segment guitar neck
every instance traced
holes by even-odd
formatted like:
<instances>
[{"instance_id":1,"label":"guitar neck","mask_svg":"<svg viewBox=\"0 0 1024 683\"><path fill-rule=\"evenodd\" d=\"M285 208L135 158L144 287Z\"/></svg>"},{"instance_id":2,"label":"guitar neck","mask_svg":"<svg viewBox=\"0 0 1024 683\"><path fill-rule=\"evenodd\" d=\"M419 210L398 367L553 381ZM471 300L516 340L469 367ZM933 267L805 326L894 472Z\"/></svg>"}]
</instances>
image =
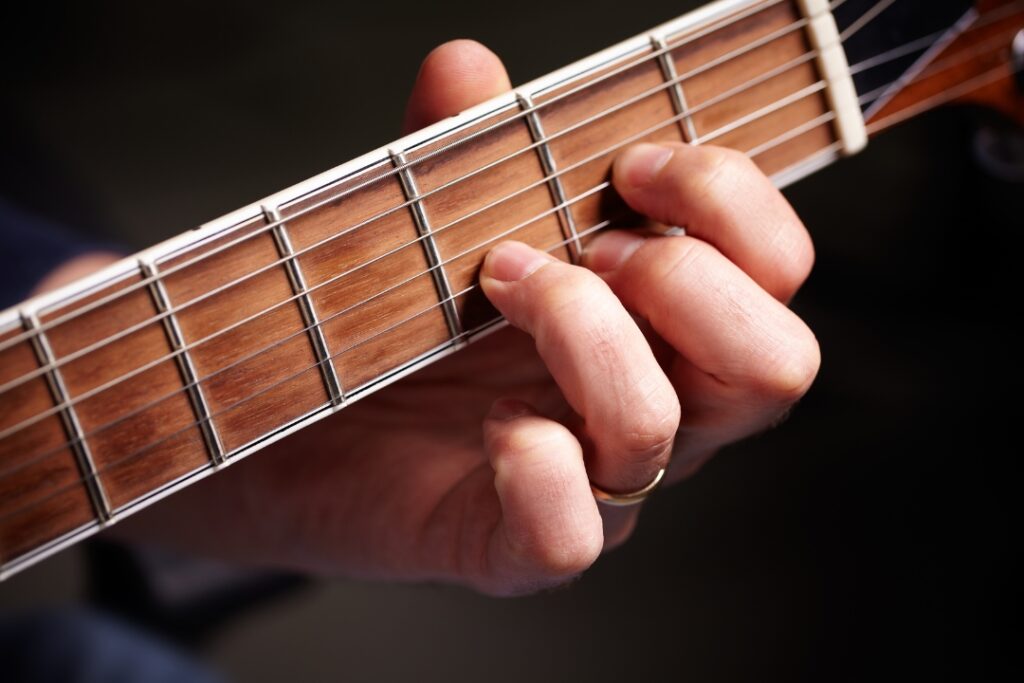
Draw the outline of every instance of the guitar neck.
<instances>
[{"instance_id":1,"label":"guitar neck","mask_svg":"<svg viewBox=\"0 0 1024 683\"><path fill-rule=\"evenodd\" d=\"M608 183L610 164L620 148L640 140L724 145L745 152L781 187L865 145L865 126L834 20L825 0L722 0L166 242L84 280L0 313L0 576L9 574L468 344L503 324L476 286L476 274L489 247L506 238L524 241L575 262L594 233L629 216Z\"/></svg>"}]
</instances>

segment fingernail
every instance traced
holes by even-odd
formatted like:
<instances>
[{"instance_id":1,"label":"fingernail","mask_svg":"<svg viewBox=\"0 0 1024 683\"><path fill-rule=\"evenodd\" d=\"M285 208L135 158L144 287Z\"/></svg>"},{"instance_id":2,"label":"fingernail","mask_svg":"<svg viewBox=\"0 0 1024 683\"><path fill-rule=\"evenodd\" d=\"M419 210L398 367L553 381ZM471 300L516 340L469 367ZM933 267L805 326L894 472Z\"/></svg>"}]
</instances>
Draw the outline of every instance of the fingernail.
<instances>
[{"instance_id":1,"label":"fingernail","mask_svg":"<svg viewBox=\"0 0 1024 683\"><path fill-rule=\"evenodd\" d=\"M482 275L490 277L503 282L514 282L524 279L545 264L555 260L552 256L537 250L521 242L510 241L499 244L488 253L483 266Z\"/></svg>"},{"instance_id":2,"label":"fingernail","mask_svg":"<svg viewBox=\"0 0 1024 683\"><path fill-rule=\"evenodd\" d=\"M588 244L584 253L584 265L593 271L598 273L609 272L617 269L623 263L645 242L646 238L628 231L615 231L602 234L597 237Z\"/></svg>"},{"instance_id":3,"label":"fingernail","mask_svg":"<svg viewBox=\"0 0 1024 683\"><path fill-rule=\"evenodd\" d=\"M522 401L509 398L502 398L497 400L493 403L488 415L488 419L503 421L510 420L525 415L530 414L532 411L529 405Z\"/></svg>"},{"instance_id":4,"label":"fingernail","mask_svg":"<svg viewBox=\"0 0 1024 683\"><path fill-rule=\"evenodd\" d=\"M615 161L615 174L618 180L634 187L644 186L652 182L659 172L674 154L676 148L658 144L640 143L627 148Z\"/></svg>"}]
</instances>

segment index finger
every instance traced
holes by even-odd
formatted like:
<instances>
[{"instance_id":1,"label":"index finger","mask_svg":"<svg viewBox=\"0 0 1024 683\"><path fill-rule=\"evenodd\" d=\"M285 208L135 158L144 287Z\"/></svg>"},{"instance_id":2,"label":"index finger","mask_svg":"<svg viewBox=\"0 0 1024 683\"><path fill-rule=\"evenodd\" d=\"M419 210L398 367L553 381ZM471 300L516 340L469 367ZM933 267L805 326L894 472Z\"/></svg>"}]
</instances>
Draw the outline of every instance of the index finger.
<instances>
[{"instance_id":1,"label":"index finger","mask_svg":"<svg viewBox=\"0 0 1024 683\"><path fill-rule=\"evenodd\" d=\"M667 462L680 414L678 398L637 325L606 284L588 270L567 264L519 242L505 242L495 247L486 257L480 279L488 298L511 323L534 337L537 349L570 406L585 420L586 435L592 443L592 457L587 464L593 484L612 493L632 492L644 487Z\"/></svg>"}]
</instances>

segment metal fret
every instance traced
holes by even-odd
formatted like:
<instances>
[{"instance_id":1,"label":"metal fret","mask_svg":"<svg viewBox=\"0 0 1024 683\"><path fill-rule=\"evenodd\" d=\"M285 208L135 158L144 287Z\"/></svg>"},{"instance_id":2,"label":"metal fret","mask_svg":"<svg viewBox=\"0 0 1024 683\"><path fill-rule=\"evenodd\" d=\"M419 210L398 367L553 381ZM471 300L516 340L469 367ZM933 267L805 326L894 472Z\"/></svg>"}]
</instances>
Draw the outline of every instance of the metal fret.
<instances>
[{"instance_id":1,"label":"metal fret","mask_svg":"<svg viewBox=\"0 0 1024 683\"><path fill-rule=\"evenodd\" d=\"M263 206L263 212L267 221L273 225L273 236L280 256L286 259L284 263L293 292L297 297L296 302L299 307L332 405L337 406L345 406L346 399L340 379L333 361L300 265L294 255L294 250L286 226L282 222L280 211L275 207Z\"/></svg>"},{"instance_id":2,"label":"metal fret","mask_svg":"<svg viewBox=\"0 0 1024 683\"><path fill-rule=\"evenodd\" d=\"M359 179L395 157L390 150L444 149L450 140L466 140L485 135L494 128L486 122L519 106L514 92L509 91L347 162L148 249L141 257L154 263L185 254L195 247L218 239L220 245L174 268L181 270L196 261L224 251L249 238L251 221L262 216L262 206L287 206L301 202L306 212L339 201L341 197L377 181L379 176L347 185L348 190L319 195L347 181ZM520 90L536 97L567 89L571 92L590 76L603 80L630 68L650 53L650 34L664 35L673 43L678 36L690 40L716 31L715 22L741 20L783 0L718 0L714 3L523 85ZM85 300L116 283L128 283L127 291L138 272L137 258L128 258L87 277L31 299L31 310L42 310L81 301L81 311L95 310L112 299L105 296ZM351 390L345 397L349 405L456 351L459 346L446 342L410 360L372 382ZM102 525L90 523L13 558L1 558L0 579L25 569L57 551L92 535ZM231 452L232 463L334 413L334 407L326 404ZM117 509L117 518L130 515L212 474L217 468L200 467ZM491 325L462 333L457 339L472 341L506 325L500 317ZM21 326L19 307L0 312L0 328ZM806 174L802 165L796 174L791 168L781 172L787 179ZM426 245L428 238L423 239L428 253L437 253L436 247ZM423 209L416 205L413 210L418 221ZM825 157L815 158L817 168ZM124 295L120 288L113 298ZM48 319L46 325L60 324Z\"/></svg>"},{"instance_id":3,"label":"metal fret","mask_svg":"<svg viewBox=\"0 0 1024 683\"><path fill-rule=\"evenodd\" d=\"M65 406L60 410L61 419L69 440L69 446L74 456L96 516L100 524L104 525L112 519L113 512L99 477L95 462L85 438L85 434L74 408L70 401L70 396L60 369L55 366L56 358L45 332L39 328L42 326L36 313L22 312L22 319L25 330L33 333L30 338L38 361L45 367L51 368L45 374L53 398L57 405Z\"/></svg>"},{"instance_id":4,"label":"metal fret","mask_svg":"<svg viewBox=\"0 0 1024 683\"><path fill-rule=\"evenodd\" d=\"M564 240L572 240L568 243L572 263L580 263L583 249L579 239L571 209L568 204L560 176L556 175L556 164L531 96L523 92L517 92L517 100L522 110L527 112L525 117L532 139L537 144L536 148L544 173L548 178L549 189L556 206L561 206L558 213L562 227Z\"/></svg>"},{"instance_id":5,"label":"metal fret","mask_svg":"<svg viewBox=\"0 0 1024 683\"><path fill-rule=\"evenodd\" d=\"M651 42L654 50L659 52L658 58L664 78L667 82L675 84L669 90L675 113L681 115L688 111L686 97L667 43L663 36L657 35L651 35ZM691 143L698 138L693 121L691 116L687 115L679 121L685 142Z\"/></svg>"},{"instance_id":6,"label":"metal fret","mask_svg":"<svg viewBox=\"0 0 1024 683\"><path fill-rule=\"evenodd\" d=\"M454 339L459 339L463 330L459 314L446 273L443 267L441 257L431 230L430 224L422 203L419 199L420 195L414 178L407 166L407 160L403 152L392 150L388 152L395 167L401 169L398 173L405 197L410 202L410 208L418 233L423 239L421 240L444 313L450 335Z\"/></svg>"},{"instance_id":7,"label":"metal fret","mask_svg":"<svg viewBox=\"0 0 1024 683\"><path fill-rule=\"evenodd\" d=\"M159 313L166 313L162 320L163 325L168 341L176 355L175 359L186 388L189 398L212 463L216 467L224 463L226 459L225 449L212 421L212 415L198 380L198 374L187 348L178 320L171 307L169 297L162 279L158 277L156 265L140 258L139 266L144 278L151 279L149 290L153 301Z\"/></svg>"}]
</instances>

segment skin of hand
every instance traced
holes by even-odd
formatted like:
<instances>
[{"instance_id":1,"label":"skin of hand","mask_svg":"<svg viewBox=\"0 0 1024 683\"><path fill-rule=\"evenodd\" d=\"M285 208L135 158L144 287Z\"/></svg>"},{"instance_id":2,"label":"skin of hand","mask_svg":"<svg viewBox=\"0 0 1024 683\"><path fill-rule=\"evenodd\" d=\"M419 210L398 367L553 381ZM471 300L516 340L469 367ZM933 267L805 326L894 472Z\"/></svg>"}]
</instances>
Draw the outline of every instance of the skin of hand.
<instances>
[{"instance_id":1,"label":"skin of hand","mask_svg":"<svg viewBox=\"0 0 1024 683\"><path fill-rule=\"evenodd\" d=\"M512 325L123 522L107 532L139 542L157 542L214 556L329 575L455 582L495 596L526 593L568 582L631 534L640 508L611 508L595 502L588 480L611 492L642 489L665 466L667 484L688 478L722 446L771 426L809 389L820 364L819 348L811 330L785 305L810 273L814 255L807 231L783 197L745 156L720 148L640 144L627 149L615 160L613 185L634 210L665 224L686 226L686 236L646 236L621 230L600 235L586 250L583 267L566 264L518 242L506 242L490 250L481 272L482 290ZM511 88L500 59L477 42L456 40L433 50L421 67L404 120L410 131L454 114Z\"/></svg>"}]
</instances>

